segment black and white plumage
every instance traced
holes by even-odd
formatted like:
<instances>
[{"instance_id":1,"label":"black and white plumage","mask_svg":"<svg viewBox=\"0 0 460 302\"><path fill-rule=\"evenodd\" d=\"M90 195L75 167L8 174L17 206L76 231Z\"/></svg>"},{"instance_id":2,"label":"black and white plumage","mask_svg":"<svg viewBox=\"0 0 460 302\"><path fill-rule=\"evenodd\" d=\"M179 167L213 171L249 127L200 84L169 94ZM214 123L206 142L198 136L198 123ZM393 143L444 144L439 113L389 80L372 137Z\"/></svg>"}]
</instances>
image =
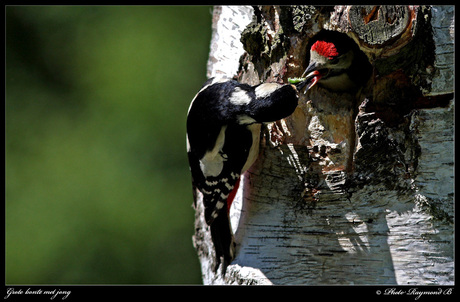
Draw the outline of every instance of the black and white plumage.
<instances>
[{"instance_id":1,"label":"black and white plumage","mask_svg":"<svg viewBox=\"0 0 460 302\"><path fill-rule=\"evenodd\" d=\"M286 117L293 113L298 103L297 90L291 85L283 85L275 83L266 83L254 86L243 84L227 78L213 78L207 81L192 101L187 118L187 149L193 184L203 195L206 223L210 226L211 234L216 253L216 262L215 271L223 259L223 272L234 256L235 245L228 215L228 209L238 185L240 175L252 165L258 156L258 152L261 123L275 121Z\"/></svg>"}]
</instances>

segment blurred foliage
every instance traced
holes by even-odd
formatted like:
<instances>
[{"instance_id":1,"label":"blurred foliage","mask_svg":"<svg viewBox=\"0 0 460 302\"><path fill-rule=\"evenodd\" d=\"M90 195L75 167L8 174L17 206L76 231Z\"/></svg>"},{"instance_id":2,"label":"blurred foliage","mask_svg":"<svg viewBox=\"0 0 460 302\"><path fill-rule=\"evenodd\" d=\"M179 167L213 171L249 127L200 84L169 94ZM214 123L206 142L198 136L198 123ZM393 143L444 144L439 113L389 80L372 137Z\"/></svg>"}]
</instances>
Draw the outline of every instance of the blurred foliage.
<instances>
[{"instance_id":1,"label":"blurred foliage","mask_svg":"<svg viewBox=\"0 0 460 302\"><path fill-rule=\"evenodd\" d=\"M185 123L187 110L190 102L205 80L207 58L211 33L212 7L205 6L6 6L6 284L185 284L202 283L199 262L192 244L193 224L192 192L185 148Z\"/></svg>"}]
</instances>

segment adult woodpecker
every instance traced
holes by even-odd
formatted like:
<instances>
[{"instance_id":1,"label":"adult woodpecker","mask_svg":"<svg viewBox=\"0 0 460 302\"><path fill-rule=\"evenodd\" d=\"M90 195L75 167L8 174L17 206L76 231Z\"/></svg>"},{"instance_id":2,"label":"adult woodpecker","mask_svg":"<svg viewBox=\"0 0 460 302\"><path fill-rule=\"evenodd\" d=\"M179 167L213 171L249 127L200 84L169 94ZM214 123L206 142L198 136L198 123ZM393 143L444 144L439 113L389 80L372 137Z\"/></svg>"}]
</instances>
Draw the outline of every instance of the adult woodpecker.
<instances>
[{"instance_id":1,"label":"adult woodpecker","mask_svg":"<svg viewBox=\"0 0 460 302\"><path fill-rule=\"evenodd\" d=\"M372 71L372 67L364 54L359 49L352 39L343 34L332 32L324 32L318 35L310 49L310 61L308 66L301 77L305 77L305 81L298 85L299 90L305 86L309 89L318 83L318 85L335 92L355 92L361 87L365 85L370 76Z\"/></svg>"},{"instance_id":2,"label":"adult woodpecker","mask_svg":"<svg viewBox=\"0 0 460 302\"><path fill-rule=\"evenodd\" d=\"M283 85L275 83L265 83L254 86L243 84L227 78L213 78L207 81L192 101L187 115L187 150L193 185L203 194L203 200L205 211L204 215L206 222L210 227L211 235L216 254L215 272L223 262L223 273L234 257L235 249L235 244L229 220L229 209L238 188L240 175L252 165L258 156L258 152L261 123L275 121L291 115L297 106L298 102L297 90L291 85Z\"/></svg>"}]
</instances>

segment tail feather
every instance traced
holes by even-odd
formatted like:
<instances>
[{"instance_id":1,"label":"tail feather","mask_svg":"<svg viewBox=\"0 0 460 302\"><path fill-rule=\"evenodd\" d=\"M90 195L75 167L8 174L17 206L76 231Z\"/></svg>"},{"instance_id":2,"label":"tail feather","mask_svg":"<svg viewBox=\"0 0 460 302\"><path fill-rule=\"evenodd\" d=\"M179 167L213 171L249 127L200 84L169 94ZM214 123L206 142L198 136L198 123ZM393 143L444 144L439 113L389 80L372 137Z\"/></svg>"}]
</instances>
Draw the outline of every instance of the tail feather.
<instances>
[{"instance_id":1,"label":"tail feather","mask_svg":"<svg viewBox=\"0 0 460 302\"><path fill-rule=\"evenodd\" d=\"M222 262L223 265L222 274L225 274L226 268L230 264L234 257L236 245L234 239L229 217L230 208L239 186L239 175L235 174L236 182L235 186L230 184L214 188L210 194L204 194L203 199L205 207L204 215L206 223L210 226L211 235L215 250L216 256L214 270L215 273Z\"/></svg>"},{"instance_id":2,"label":"tail feather","mask_svg":"<svg viewBox=\"0 0 460 302\"><path fill-rule=\"evenodd\" d=\"M215 247L216 256L216 260L214 268L215 273L216 272L221 262L223 265L222 269L222 273L224 276L227 267L233 259L235 251L235 244L230 225L228 214L223 211L214 220L210 227L212 240Z\"/></svg>"}]
</instances>

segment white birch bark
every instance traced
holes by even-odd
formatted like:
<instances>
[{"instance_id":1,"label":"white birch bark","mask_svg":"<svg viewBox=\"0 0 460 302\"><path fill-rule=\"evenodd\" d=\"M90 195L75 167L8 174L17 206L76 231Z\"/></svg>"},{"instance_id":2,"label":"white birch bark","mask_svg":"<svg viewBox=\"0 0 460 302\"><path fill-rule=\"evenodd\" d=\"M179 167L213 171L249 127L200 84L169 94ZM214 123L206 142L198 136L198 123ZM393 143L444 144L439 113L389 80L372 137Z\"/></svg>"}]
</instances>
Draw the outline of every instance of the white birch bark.
<instances>
[{"instance_id":1,"label":"white birch bark","mask_svg":"<svg viewBox=\"0 0 460 302\"><path fill-rule=\"evenodd\" d=\"M450 100L449 105L425 109L414 109L405 116L405 122L396 127L389 127L372 112L366 112L366 100L360 99L357 105L361 104L359 114L346 107L331 107L315 100L337 98L347 104L347 96L332 94L319 89L302 96L298 109L292 116L263 130L259 159L244 176L236 199L231 209L232 223L237 243L237 255L224 276L212 273L213 251L209 231L204 221L200 193L197 198L196 231L194 242L200 259L204 284L297 284L308 285L347 284L452 285L454 281L453 237L454 159L453 121L454 101ZM235 76L244 50L240 41L241 32L252 19L252 7L219 7L214 11L213 34L207 76L218 75ZM435 66L430 91L424 91L424 96L444 95L453 92L453 34L454 11L452 6L433 6L431 10L435 47ZM350 163L355 169L358 185L346 187ZM388 155L378 155L380 144L388 148ZM341 26L339 21L326 23L329 28ZM337 7L332 14L348 10L343 7ZM385 159L384 163L373 162L373 157ZM283 62L271 65L278 68ZM306 17L305 25L312 21Z\"/></svg>"}]
</instances>

